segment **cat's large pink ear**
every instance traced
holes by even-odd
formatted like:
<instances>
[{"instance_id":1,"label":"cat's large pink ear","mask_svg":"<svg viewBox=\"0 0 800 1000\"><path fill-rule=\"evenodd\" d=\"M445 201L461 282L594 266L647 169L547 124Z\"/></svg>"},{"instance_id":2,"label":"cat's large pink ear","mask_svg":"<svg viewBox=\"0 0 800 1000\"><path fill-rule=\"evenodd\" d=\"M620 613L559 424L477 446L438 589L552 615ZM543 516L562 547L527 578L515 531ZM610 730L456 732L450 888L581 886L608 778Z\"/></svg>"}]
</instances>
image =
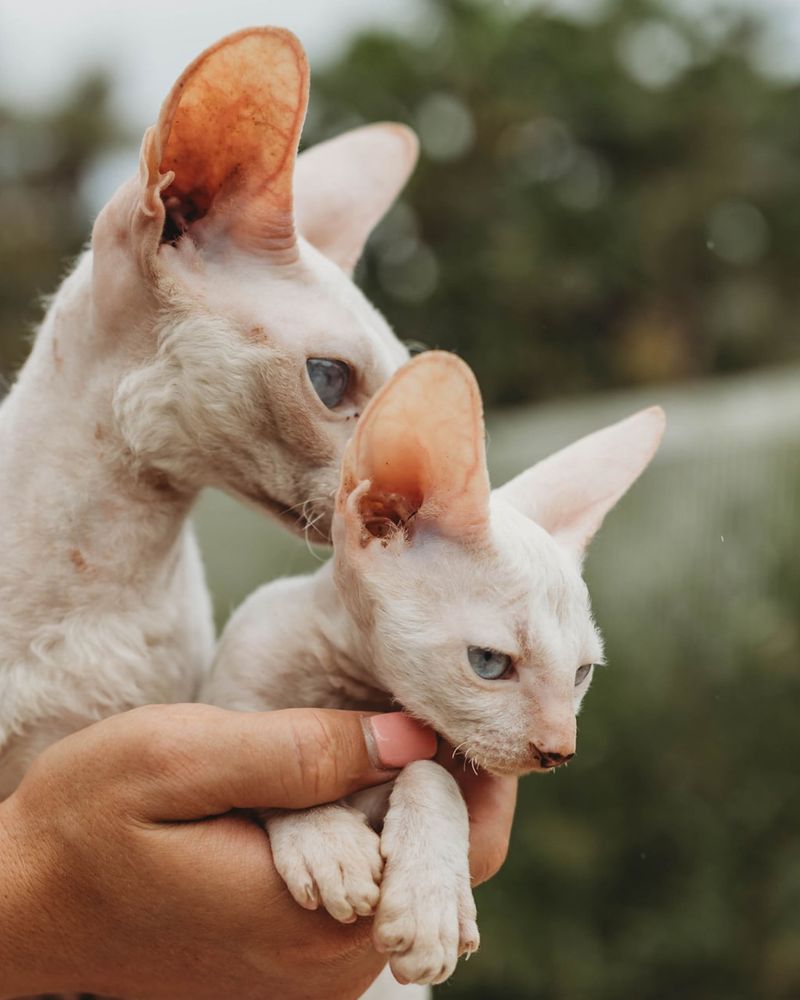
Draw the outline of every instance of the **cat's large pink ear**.
<instances>
[{"instance_id":1,"label":"cat's large pink ear","mask_svg":"<svg viewBox=\"0 0 800 1000\"><path fill-rule=\"evenodd\" d=\"M430 527L449 536L468 539L480 534L488 524L489 483L486 463L481 395L471 369L453 354L436 351L420 355L401 368L375 395L365 411L346 451L337 506L344 517L357 518L363 538L393 536L400 526L409 537L419 528Z\"/></svg>"},{"instance_id":2,"label":"cat's large pink ear","mask_svg":"<svg viewBox=\"0 0 800 1000\"><path fill-rule=\"evenodd\" d=\"M582 439L547 458L498 489L496 494L538 523L575 554L581 556L608 513L644 470L654 456L664 432L665 416L661 407L651 407Z\"/></svg>"},{"instance_id":3,"label":"cat's large pink ear","mask_svg":"<svg viewBox=\"0 0 800 1000\"><path fill-rule=\"evenodd\" d=\"M298 159L295 176L295 206L298 229L307 240L349 274L353 271L370 233L389 208L407 181L418 158L418 140L407 126L391 123L377 123L354 129L304 151Z\"/></svg>"},{"instance_id":4,"label":"cat's large pink ear","mask_svg":"<svg viewBox=\"0 0 800 1000\"><path fill-rule=\"evenodd\" d=\"M188 230L200 246L228 240L247 251L276 253L289 260L296 253L292 185L297 148L307 103L309 74L305 54L298 40L285 29L255 27L227 36L201 54L182 74L163 104L157 124L146 133L142 148L140 172L143 186L142 204L145 214L161 224L159 238L170 239Z\"/></svg>"}]
</instances>

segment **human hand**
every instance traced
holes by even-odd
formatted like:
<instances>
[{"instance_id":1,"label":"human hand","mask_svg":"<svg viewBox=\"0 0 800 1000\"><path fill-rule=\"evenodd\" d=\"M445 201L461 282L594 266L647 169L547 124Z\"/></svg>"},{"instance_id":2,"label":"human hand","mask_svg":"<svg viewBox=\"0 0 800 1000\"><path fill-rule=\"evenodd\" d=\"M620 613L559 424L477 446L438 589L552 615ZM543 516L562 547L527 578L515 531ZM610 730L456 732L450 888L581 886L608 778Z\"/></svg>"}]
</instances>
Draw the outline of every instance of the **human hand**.
<instances>
[{"instance_id":1,"label":"human hand","mask_svg":"<svg viewBox=\"0 0 800 1000\"><path fill-rule=\"evenodd\" d=\"M88 992L146 1000L218 1000L219 996L342 999L359 997L386 961L372 949L370 920L344 927L323 913L303 910L291 898L273 866L266 834L243 810L265 807L296 809L334 800L361 788L387 781L391 774L370 759L360 713L308 710L240 714L202 705L146 706L96 724L48 748L34 763L18 790L0 806L0 992L3 997L59 991ZM393 766L434 755L435 736L410 721L407 733L381 754Z\"/></svg>"},{"instance_id":2,"label":"human hand","mask_svg":"<svg viewBox=\"0 0 800 1000\"><path fill-rule=\"evenodd\" d=\"M459 785L467 805L470 822L470 868L473 887L479 885L493 877L502 867L507 854L517 795L518 780L514 777L493 775L483 770L474 770L462 756L457 755L450 744L442 740L435 759L452 774Z\"/></svg>"}]
</instances>

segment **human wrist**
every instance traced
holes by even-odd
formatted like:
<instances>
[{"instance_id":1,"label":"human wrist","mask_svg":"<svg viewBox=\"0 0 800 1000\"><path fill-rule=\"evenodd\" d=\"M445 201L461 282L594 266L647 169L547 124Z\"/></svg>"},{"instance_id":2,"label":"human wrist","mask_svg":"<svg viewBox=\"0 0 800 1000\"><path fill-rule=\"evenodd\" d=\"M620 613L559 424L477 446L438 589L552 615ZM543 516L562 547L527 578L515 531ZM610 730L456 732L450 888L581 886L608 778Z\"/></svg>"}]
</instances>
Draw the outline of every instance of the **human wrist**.
<instances>
[{"instance_id":1,"label":"human wrist","mask_svg":"<svg viewBox=\"0 0 800 1000\"><path fill-rule=\"evenodd\" d=\"M37 851L18 807L17 799L13 796L0 803L0 925L3 929L0 939L0 1000L62 989L65 985L58 982L57 972L52 968L57 951L52 932L58 923L55 907L56 899L48 890L49 883L47 853L43 844Z\"/></svg>"}]
</instances>

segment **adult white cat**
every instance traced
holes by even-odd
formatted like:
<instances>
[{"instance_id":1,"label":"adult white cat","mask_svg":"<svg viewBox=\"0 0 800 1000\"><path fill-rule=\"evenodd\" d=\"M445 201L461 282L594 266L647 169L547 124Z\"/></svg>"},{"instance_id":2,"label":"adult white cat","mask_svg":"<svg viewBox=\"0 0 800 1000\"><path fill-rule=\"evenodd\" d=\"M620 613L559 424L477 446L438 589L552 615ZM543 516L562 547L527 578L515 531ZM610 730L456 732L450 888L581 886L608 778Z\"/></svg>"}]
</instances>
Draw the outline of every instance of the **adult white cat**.
<instances>
[{"instance_id":1,"label":"adult white cat","mask_svg":"<svg viewBox=\"0 0 800 1000\"><path fill-rule=\"evenodd\" d=\"M416 159L416 139L402 126L377 124L351 131L294 159L307 103L308 69L300 43L286 31L263 27L228 36L197 58L176 83L143 141L139 176L121 187L96 220L91 245L52 301L29 358L0 413L0 799L15 787L33 756L49 743L105 715L144 703L192 700L212 657L213 631L202 569L187 517L200 488L214 484L278 517L290 527L328 534L343 447L368 399L408 354L349 278L366 239L405 181Z\"/></svg>"},{"instance_id":2,"label":"adult white cat","mask_svg":"<svg viewBox=\"0 0 800 1000\"><path fill-rule=\"evenodd\" d=\"M277 581L253 593L228 623L203 700L243 711L309 706L386 710L398 705L433 727L470 762L499 775L549 770L568 760L575 751L577 713L603 651L580 570L585 549L607 513L651 461L664 431L664 414L651 408L585 438L543 461L492 493L488 482L480 392L469 368L453 355L431 351L408 363L373 397L345 454L333 528L334 558L312 576ZM438 763L424 760L407 766L395 780L380 837L373 829L384 817L387 791L362 793L349 802L266 818L275 864L299 904L313 909L322 904L334 918L347 922L375 911L374 942L391 957L391 968L400 982L437 983L451 975L459 954L472 952L479 943L468 868L468 816L455 779Z\"/></svg>"}]
</instances>

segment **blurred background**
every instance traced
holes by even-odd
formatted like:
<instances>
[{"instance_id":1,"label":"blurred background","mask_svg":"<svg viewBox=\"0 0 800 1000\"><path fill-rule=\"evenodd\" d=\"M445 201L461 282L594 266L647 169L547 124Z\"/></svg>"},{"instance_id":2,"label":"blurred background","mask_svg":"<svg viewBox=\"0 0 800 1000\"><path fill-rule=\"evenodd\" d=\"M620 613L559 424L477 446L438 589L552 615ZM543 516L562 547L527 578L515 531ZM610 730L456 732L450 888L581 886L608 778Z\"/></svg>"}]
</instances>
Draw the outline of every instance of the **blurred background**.
<instances>
[{"instance_id":1,"label":"blurred background","mask_svg":"<svg viewBox=\"0 0 800 1000\"><path fill-rule=\"evenodd\" d=\"M671 429L656 463L609 519L589 555L587 574L609 653L580 717L579 755L567 771L524 781L512 850L504 872L477 894L484 946L439 993L457 1000L743 999L800 998L800 558L800 2L781 0L381 0L160 3L0 1L0 380L8 386L27 351L41 304L87 238L94 213L135 166L140 134L185 63L220 35L251 23L279 23L296 30L312 57L312 98L303 144L310 144L361 122L387 118L409 122L422 138L422 160L410 187L372 238L357 278L403 338L457 351L476 369L489 411L490 459L496 483L576 437L652 401L666 406ZM220 626L246 593L270 576L303 571L322 557L216 493L203 497L197 516Z\"/></svg>"}]
</instances>

